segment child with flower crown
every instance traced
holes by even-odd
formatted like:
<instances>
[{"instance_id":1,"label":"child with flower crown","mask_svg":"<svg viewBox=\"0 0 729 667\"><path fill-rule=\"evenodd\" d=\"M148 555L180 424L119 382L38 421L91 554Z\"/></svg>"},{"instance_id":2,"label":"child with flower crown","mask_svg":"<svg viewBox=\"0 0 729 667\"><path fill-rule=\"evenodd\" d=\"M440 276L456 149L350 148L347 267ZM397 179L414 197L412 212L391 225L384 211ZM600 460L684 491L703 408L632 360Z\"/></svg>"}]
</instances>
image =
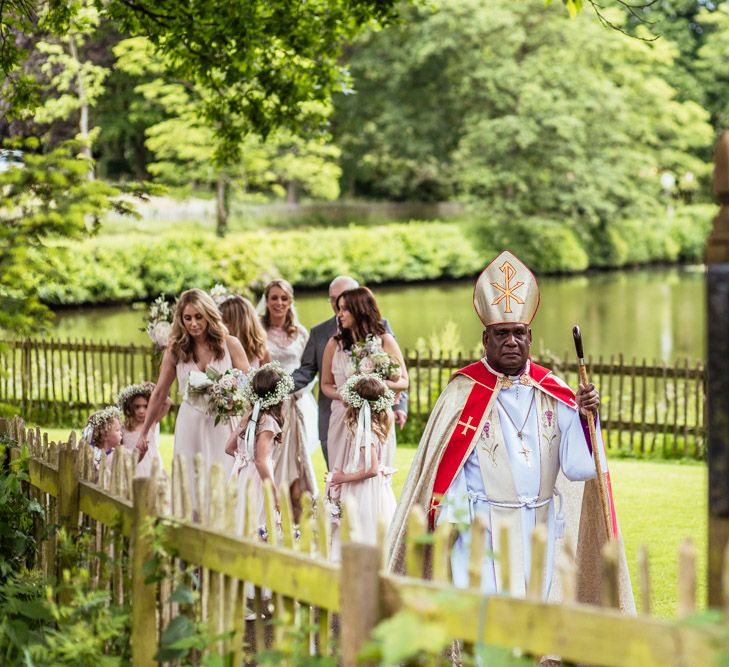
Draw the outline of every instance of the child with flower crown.
<instances>
[{"instance_id":1,"label":"child with flower crown","mask_svg":"<svg viewBox=\"0 0 729 667\"><path fill-rule=\"evenodd\" d=\"M396 501L391 484L391 475L396 470L383 464L384 448L393 419L392 406L395 398L394 393L379 376L372 374L358 374L350 377L339 392L346 407L345 421L350 437L347 437L343 470L335 469L326 476L327 492L332 507L345 508L347 497L352 497L356 507L357 515L351 518L354 540L376 545L379 521L389 526L395 511Z\"/></svg>"},{"instance_id":2,"label":"child with flower crown","mask_svg":"<svg viewBox=\"0 0 729 667\"><path fill-rule=\"evenodd\" d=\"M146 416L149 399L155 386L151 381L142 383L130 385L122 389L117 396L116 403L123 414L122 435L122 444L126 450L133 452L139 440L139 435L143 428ZM140 450L138 462L134 473L134 477L148 477L151 473L153 459L158 459L160 472L165 472L159 450L160 428L158 422L145 440L146 447L144 451ZM165 405L164 414L168 412L172 402L167 397Z\"/></svg>"},{"instance_id":3,"label":"child with flower crown","mask_svg":"<svg viewBox=\"0 0 729 667\"><path fill-rule=\"evenodd\" d=\"M264 482L269 479L273 486L275 503L278 510L278 495L274 480L273 458L275 446L279 446L284 425L282 406L284 400L293 389L293 378L276 362L270 362L251 372L244 392L251 409L242 422L240 430L233 433L226 446L226 453L235 457L231 477L238 480L238 501L236 509L236 532L241 535L247 513L256 517L260 534L264 535L265 523ZM252 512L246 506L249 480L253 486L256 505Z\"/></svg>"},{"instance_id":4,"label":"child with flower crown","mask_svg":"<svg viewBox=\"0 0 729 667\"><path fill-rule=\"evenodd\" d=\"M122 437L121 419L122 415L119 409L115 406L109 406L101 410L93 413L89 418L86 426L82 432L82 436L94 450L94 476L92 481L97 482L99 469L102 456L105 452L107 459L107 470L110 470L111 461L114 453L121 443Z\"/></svg>"}]
</instances>

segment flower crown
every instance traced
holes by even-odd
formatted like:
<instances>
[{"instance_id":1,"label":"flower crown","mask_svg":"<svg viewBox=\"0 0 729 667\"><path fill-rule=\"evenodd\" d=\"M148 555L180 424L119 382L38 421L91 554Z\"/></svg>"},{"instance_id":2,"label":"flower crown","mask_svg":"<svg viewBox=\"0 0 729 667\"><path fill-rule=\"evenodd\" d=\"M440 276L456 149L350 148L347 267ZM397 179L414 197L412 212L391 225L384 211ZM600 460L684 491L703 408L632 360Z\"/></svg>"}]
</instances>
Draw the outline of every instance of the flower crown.
<instances>
[{"instance_id":1,"label":"flower crown","mask_svg":"<svg viewBox=\"0 0 729 667\"><path fill-rule=\"evenodd\" d=\"M149 399L154 389L154 384L149 382L145 383L133 384L122 389L118 394L116 398L116 403L119 409L125 410L128 402L140 396L142 396Z\"/></svg>"},{"instance_id":2,"label":"flower crown","mask_svg":"<svg viewBox=\"0 0 729 667\"><path fill-rule=\"evenodd\" d=\"M86 439L89 445L94 445L93 440L93 435L96 430L106 425L113 419L122 420L122 414L120 409L116 406L107 406L107 407L92 414L89 418L86 426L82 432L82 437Z\"/></svg>"},{"instance_id":3,"label":"flower crown","mask_svg":"<svg viewBox=\"0 0 729 667\"><path fill-rule=\"evenodd\" d=\"M280 363L273 361L262 366L258 369L251 372L248 377L248 381L242 391L245 400L252 406L259 400L261 403L261 409L267 409L282 402L294 389L294 382L291 374L284 370ZM274 390L262 396L258 395L253 388L253 380L256 375L264 369L271 369L276 371L281 376L274 389Z\"/></svg>"},{"instance_id":4,"label":"flower crown","mask_svg":"<svg viewBox=\"0 0 729 667\"><path fill-rule=\"evenodd\" d=\"M384 394L374 401L366 399L357 392L356 386L360 380L367 378L374 378L380 383L384 385L384 382L380 376L375 374L355 374L348 379L340 391L341 398L344 403L351 406L356 409L360 409L365 402L369 403L372 412L382 412L392 407L395 397L394 392L385 385L385 390Z\"/></svg>"}]
</instances>

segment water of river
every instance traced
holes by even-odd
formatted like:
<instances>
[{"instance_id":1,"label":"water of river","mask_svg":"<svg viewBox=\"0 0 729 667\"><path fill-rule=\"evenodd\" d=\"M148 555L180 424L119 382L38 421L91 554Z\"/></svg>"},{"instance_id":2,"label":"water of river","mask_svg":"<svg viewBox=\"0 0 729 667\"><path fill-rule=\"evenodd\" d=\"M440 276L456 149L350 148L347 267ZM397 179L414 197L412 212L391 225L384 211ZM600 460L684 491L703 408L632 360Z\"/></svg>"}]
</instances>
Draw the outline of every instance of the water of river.
<instances>
[{"instance_id":1,"label":"water of river","mask_svg":"<svg viewBox=\"0 0 729 667\"><path fill-rule=\"evenodd\" d=\"M704 275L702 266L613 272L573 277L543 277L539 279L541 291L541 308L533 324L535 351L546 350L562 355L566 351L572 351L571 326L577 323L581 325L587 353L607 356L622 353L628 357L655 359L670 362L687 357L694 360L705 357L705 324ZM480 342L481 327L471 305L473 280L379 287L374 289L382 312L391 322L402 347L412 349L421 339L426 347L434 347L433 341L456 341L466 353ZM140 330L146 306L140 303L134 306L64 310L58 313L54 336L103 340L122 343L148 343L148 338ZM301 320L309 328L330 315L326 291L299 293L296 301Z\"/></svg>"}]
</instances>

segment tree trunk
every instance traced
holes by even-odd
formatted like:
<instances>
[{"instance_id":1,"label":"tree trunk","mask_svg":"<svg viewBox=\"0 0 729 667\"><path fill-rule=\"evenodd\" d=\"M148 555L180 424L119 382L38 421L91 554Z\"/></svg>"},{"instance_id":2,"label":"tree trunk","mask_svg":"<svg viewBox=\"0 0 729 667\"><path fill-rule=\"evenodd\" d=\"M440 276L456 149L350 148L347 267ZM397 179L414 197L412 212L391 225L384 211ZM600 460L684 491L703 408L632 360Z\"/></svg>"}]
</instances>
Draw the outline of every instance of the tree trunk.
<instances>
[{"instance_id":1,"label":"tree trunk","mask_svg":"<svg viewBox=\"0 0 729 667\"><path fill-rule=\"evenodd\" d=\"M216 232L219 237L224 237L227 232L229 209L229 181L227 175L221 171L218 176L217 185L216 208L216 215L217 221L216 228Z\"/></svg>"},{"instance_id":2,"label":"tree trunk","mask_svg":"<svg viewBox=\"0 0 729 667\"><path fill-rule=\"evenodd\" d=\"M292 180L287 183L287 203L291 204L295 204L297 201L297 193L296 182Z\"/></svg>"},{"instance_id":3,"label":"tree trunk","mask_svg":"<svg viewBox=\"0 0 729 667\"><path fill-rule=\"evenodd\" d=\"M80 105L79 134L82 144L81 152L87 159L91 160L92 156L89 135L89 106L86 97L85 88L80 66L76 78L77 91ZM80 62L74 36L70 34L69 39L69 48L70 54L75 61ZM91 167L88 176L89 180L93 180L94 176L93 167Z\"/></svg>"}]
</instances>

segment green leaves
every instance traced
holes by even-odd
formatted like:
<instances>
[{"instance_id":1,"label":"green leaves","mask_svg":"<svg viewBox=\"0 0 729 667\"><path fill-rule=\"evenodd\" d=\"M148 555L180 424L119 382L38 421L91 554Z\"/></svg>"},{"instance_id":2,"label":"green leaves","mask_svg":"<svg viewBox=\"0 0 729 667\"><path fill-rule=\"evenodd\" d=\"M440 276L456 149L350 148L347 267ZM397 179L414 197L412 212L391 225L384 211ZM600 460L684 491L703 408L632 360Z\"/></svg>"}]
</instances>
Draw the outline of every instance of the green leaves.
<instances>
[{"instance_id":1,"label":"green leaves","mask_svg":"<svg viewBox=\"0 0 729 667\"><path fill-rule=\"evenodd\" d=\"M30 500L24 491L22 483L28 481L28 456L27 451L22 452L19 458L11 460L9 447L17 444L4 435L0 441L0 583L6 582L12 575L28 565L32 564L35 555L36 543L33 531L34 520L43 518L44 510L36 500Z\"/></svg>"},{"instance_id":2,"label":"green leaves","mask_svg":"<svg viewBox=\"0 0 729 667\"><path fill-rule=\"evenodd\" d=\"M572 21L566 21L562 7L545 7L543 0L518 2L465 0L458 3L436 2L433 10L418 7L406 10L403 26L367 35L356 42L350 61L357 95L336 97L336 141L342 145L344 181L352 184L354 194L392 199L467 199L495 226L498 237L508 240L530 229L533 239L547 233L548 244L559 253L545 270L574 270L613 261L606 251L609 228L622 219L655 219L665 210L660 175L666 170L695 189L678 188L668 196L689 199L705 182L709 167L700 156L713 139L708 114L694 102L687 101L661 76L673 65L676 49L671 44L643 42L602 26L591 12L582 12ZM496 243L490 224L483 224L480 236L490 250ZM608 16L617 25L625 25L625 16L613 9ZM578 12L581 3L566 3L566 9ZM549 253L535 248L542 261Z\"/></svg>"},{"instance_id":3,"label":"green leaves","mask_svg":"<svg viewBox=\"0 0 729 667\"><path fill-rule=\"evenodd\" d=\"M174 0L144 0L132 4L113 0L107 7L107 13L124 31L137 36L146 36L162 58L167 76L190 81L202 92L202 109L206 122L216 136L217 164L230 164L239 160L244 136L251 132L266 139L278 127L298 132L306 128L307 118L304 106L311 101L326 102L332 91L340 89L347 77L339 61L343 44L365 26L390 22L395 15L395 0L364 0L354 3L343 0L299 3L294 11L287 0L265 0L226 2L222 0L203 0L192 5L184 5Z\"/></svg>"},{"instance_id":4,"label":"green leaves","mask_svg":"<svg viewBox=\"0 0 729 667\"><path fill-rule=\"evenodd\" d=\"M97 229L102 215L111 210L123 214L132 213L131 204L120 199L122 190L100 181L88 180L92 162L79 153L83 145L74 141L64 143L46 153L37 153L38 140L30 139L22 143L5 142L5 147L22 150L22 167L13 167L0 174L0 302L0 331L9 331L17 335L37 330L48 313L40 303L38 292L41 286L35 268L45 261L39 256L35 267L33 250L44 248L61 238L70 239L90 234Z\"/></svg>"}]
</instances>

